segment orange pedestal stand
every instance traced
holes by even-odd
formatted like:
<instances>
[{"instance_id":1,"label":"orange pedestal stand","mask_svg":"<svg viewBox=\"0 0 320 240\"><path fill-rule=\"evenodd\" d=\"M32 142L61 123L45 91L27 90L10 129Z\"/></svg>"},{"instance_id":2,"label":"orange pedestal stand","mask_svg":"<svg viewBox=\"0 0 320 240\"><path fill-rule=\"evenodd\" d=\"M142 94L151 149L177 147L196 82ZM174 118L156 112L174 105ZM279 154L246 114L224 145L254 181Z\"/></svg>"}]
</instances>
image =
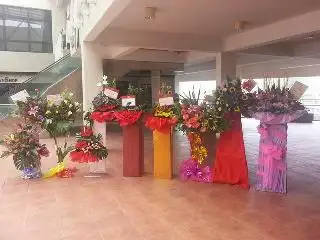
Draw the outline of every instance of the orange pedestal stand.
<instances>
[{"instance_id":1,"label":"orange pedestal stand","mask_svg":"<svg viewBox=\"0 0 320 240\"><path fill-rule=\"evenodd\" d=\"M172 136L172 132L164 133L154 130L153 133L154 158L154 176L159 178L166 179L171 179L173 174L173 163L172 165L173 159Z\"/></svg>"}]
</instances>

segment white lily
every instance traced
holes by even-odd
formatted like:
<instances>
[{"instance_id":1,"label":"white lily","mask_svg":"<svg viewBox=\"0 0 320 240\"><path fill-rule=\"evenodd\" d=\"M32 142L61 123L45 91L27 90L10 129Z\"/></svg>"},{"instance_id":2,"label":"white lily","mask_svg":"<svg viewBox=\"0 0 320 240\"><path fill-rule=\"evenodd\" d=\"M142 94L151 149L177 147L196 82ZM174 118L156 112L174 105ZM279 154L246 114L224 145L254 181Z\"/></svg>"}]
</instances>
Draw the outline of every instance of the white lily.
<instances>
[{"instance_id":1,"label":"white lily","mask_svg":"<svg viewBox=\"0 0 320 240\"><path fill-rule=\"evenodd\" d=\"M106 81L108 77L105 75L104 74L102 78L105 82Z\"/></svg>"},{"instance_id":2,"label":"white lily","mask_svg":"<svg viewBox=\"0 0 320 240\"><path fill-rule=\"evenodd\" d=\"M70 110L68 113L68 116L72 115L72 112Z\"/></svg>"},{"instance_id":3,"label":"white lily","mask_svg":"<svg viewBox=\"0 0 320 240\"><path fill-rule=\"evenodd\" d=\"M71 91L69 94L70 98L71 97L74 95Z\"/></svg>"},{"instance_id":4,"label":"white lily","mask_svg":"<svg viewBox=\"0 0 320 240\"><path fill-rule=\"evenodd\" d=\"M109 83L107 81L103 81L102 83L103 85L107 85Z\"/></svg>"},{"instance_id":5,"label":"white lily","mask_svg":"<svg viewBox=\"0 0 320 240\"><path fill-rule=\"evenodd\" d=\"M97 84L98 87L101 87L102 85L101 81L100 83L99 81Z\"/></svg>"},{"instance_id":6,"label":"white lily","mask_svg":"<svg viewBox=\"0 0 320 240\"><path fill-rule=\"evenodd\" d=\"M79 102L75 102L75 106L79 106Z\"/></svg>"}]
</instances>

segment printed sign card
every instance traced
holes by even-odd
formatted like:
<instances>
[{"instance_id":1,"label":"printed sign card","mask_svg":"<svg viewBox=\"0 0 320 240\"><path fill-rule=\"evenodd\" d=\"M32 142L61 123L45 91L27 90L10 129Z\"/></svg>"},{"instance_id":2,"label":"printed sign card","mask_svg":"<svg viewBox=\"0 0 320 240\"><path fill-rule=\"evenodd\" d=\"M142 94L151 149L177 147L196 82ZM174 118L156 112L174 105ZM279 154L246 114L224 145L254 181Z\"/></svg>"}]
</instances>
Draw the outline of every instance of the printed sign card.
<instances>
[{"instance_id":1,"label":"printed sign card","mask_svg":"<svg viewBox=\"0 0 320 240\"><path fill-rule=\"evenodd\" d=\"M300 82L296 81L295 81L293 85L291 86L290 90L289 90L292 95L297 99L295 100L299 100L303 95L308 88L308 86Z\"/></svg>"},{"instance_id":2,"label":"printed sign card","mask_svg":"<svg viewBox=\"0 0 320 240\"><path fill-rule=\"evenodd\" d=\"M246 85L247 84L246 88L247 86L246 90L249 92L251 92L253 88L256 88L254 87L258 84L252 79L247 80L247 81Z\"/></svg>"},{"instance_id":3,"label":"printed sign card","mask_svg":"<svg viewBox=\"0 0 320 240\"><path fill-rule=\"evenodd\" d=\"M26 101L29 96L30 98L30 96L26 90L23 90L11 96L10 97L13 102L16 103L19 101L25 102Z\"/></svg>"},{"instance_id":4,"label":"printed sign card","mask_svg":"<svg viewBox=\"0 0 320 240\"><path fill-rule=\"evenodd\" d=\"M122 106L125 107L132 106L136 106L136 101L135 96L123 96L122 98L121 96Z\"/></svg>"},{"instance_id":5,"label":"printed sign card","mask_svg":"<svg viewBox=\"0 0 320 240\"><path fill-rule=\"evenodd\" d=\"M52 104L55 105L60 105L63 100L62 96L59 94L55 94L57 95L47 95L47 101Z\"/></svg>"},{"instance_id":6,"label":"printed sign card","mask_svg":"<svg viewBox=\"0 0 320 240\"><path fill-rule=\"evenodd\" d=\"M104 94L108 97L113 99L117 99L119 94L119 90L115 89L116 88L106 87L104 90Z\"/></svg>"},{"instance_id":7,"label":"printed sign card","mask_svg":"<svg viewBox=\"0 0 320 240\"><path fill-rule=\"evenodd\" d=\"M162 106L167 106L174 105L174 101L173 97L162 97L164 98L159 98L159 105Z\"/></svg>"}]
</instances>

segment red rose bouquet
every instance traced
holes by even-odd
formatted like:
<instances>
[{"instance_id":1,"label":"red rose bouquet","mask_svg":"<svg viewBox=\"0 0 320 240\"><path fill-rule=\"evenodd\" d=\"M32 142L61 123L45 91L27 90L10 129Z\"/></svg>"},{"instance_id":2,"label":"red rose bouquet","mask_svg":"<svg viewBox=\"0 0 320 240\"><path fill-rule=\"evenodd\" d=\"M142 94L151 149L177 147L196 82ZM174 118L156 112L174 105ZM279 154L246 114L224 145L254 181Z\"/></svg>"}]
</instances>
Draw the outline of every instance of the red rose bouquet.
<instances>
[{"instance_id":1,"label":"red rose bouquet","mask_svg":"<svg viewBox=\"0 0 320 240\"><path fill-rule=\"evenodd\" d=\"M107 76L103 76L103 81L98 83L97 86L102 88L98 95L93 99L92 103L93 107L93 111L91 112L89 117L91 121L96 121L102 123L102 122L111 121L115 120L114 113L114 112L119 106L118 95L118 91L116 88L116 84L115 80L111 81L107 81Z\"/></svg>"},{"instance_id":2,"label":"red rose bouquet","mask_svg":"<svg viewBox=\"0 0 320 240\"><path fill-rule=\"evenodd\" d=\"M147 118L145 123L145 127L146 126L152 130L156 130L160 132L165 133L170 132L173 126L174 127L178 122L178 116L177 109L178 111L176 104L175 105L172 92L170 86L162 85L160 90L159 93L159 104L156 104L153 109L152 114L152 115ZM166 101L169 100L168 102Z\"/></svg>"},{"instance_id":3,"label":"red rose bouquet","mask_svg":"<svg viewBox=\"0 0 320 240\"><path fill-rule=\"evenodd\" d=\"M17 129L11 134L5 137L3 141L1 142L7 150L1 153L1 158L7 157L13 154L13 161L16 169L22 171L23 178L37 178L41 177L41 169L40 171L41 163L41 157L49 157L49 152L45 144L40 144L39 139L39 132L34 125L27 124L23 125L19 124Z\"/></svg>"},{"instance_id":4,"label":"red rose bouquet","mask_svg":"<svg viewBox=\"0 0 320 240\"><path fill-rule=\"evenodd\" d=\"M121 127L127 126L135 123L140 120L143 114L143 111L144 105L139 103L139 98L136 97L144 91L140 88L133 87L130 83L126 96L122 96L121 99L122 103L122 107L117 111L114 112L114 116L116 120L117 121L118 121Z\"/></svg>"},{"instance_id":5,"label":"red rose bouquet","mask_svg":"<svg viewBox=\"0 0 320 240\"><path fill-rule=\"evenodd\" d=\"M73 162L85 163L94 162L107 158L108 154L108 150L107 149L101 142L102 135L94 135L92 130L91 127L85 126L84 126L81 131L77 136L77 143L76 141L75 149L70 153L70 157Z\"/></svg>"}]
</instances>

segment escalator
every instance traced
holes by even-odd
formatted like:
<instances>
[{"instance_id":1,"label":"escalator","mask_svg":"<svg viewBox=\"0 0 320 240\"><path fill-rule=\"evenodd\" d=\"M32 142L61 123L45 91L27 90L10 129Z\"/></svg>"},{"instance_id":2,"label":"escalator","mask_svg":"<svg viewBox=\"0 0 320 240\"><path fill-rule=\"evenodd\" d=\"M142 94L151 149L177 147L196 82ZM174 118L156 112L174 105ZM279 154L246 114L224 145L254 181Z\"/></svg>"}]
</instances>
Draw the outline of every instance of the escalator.
<instances>
[{"instance_id":1,"label":"escalator","mask_svg":"<svg viewBox=\"0 0 320 240\"><path fill-rule=\"evenodd\" d=\"M30 78L24 82L15 84L10 87L1 89L0 104L0 120L8 117L13 110L14 110L15 106L10 99L10 95L11 96L25 89L30 93L34 92L35 89L39 89L41 94L45 93L48 89L62 81L67 81L69 75L81 69L81 59L76 57L71 57L69 53L41 71L34 76Z\"/></svg>"}]
</instances>

